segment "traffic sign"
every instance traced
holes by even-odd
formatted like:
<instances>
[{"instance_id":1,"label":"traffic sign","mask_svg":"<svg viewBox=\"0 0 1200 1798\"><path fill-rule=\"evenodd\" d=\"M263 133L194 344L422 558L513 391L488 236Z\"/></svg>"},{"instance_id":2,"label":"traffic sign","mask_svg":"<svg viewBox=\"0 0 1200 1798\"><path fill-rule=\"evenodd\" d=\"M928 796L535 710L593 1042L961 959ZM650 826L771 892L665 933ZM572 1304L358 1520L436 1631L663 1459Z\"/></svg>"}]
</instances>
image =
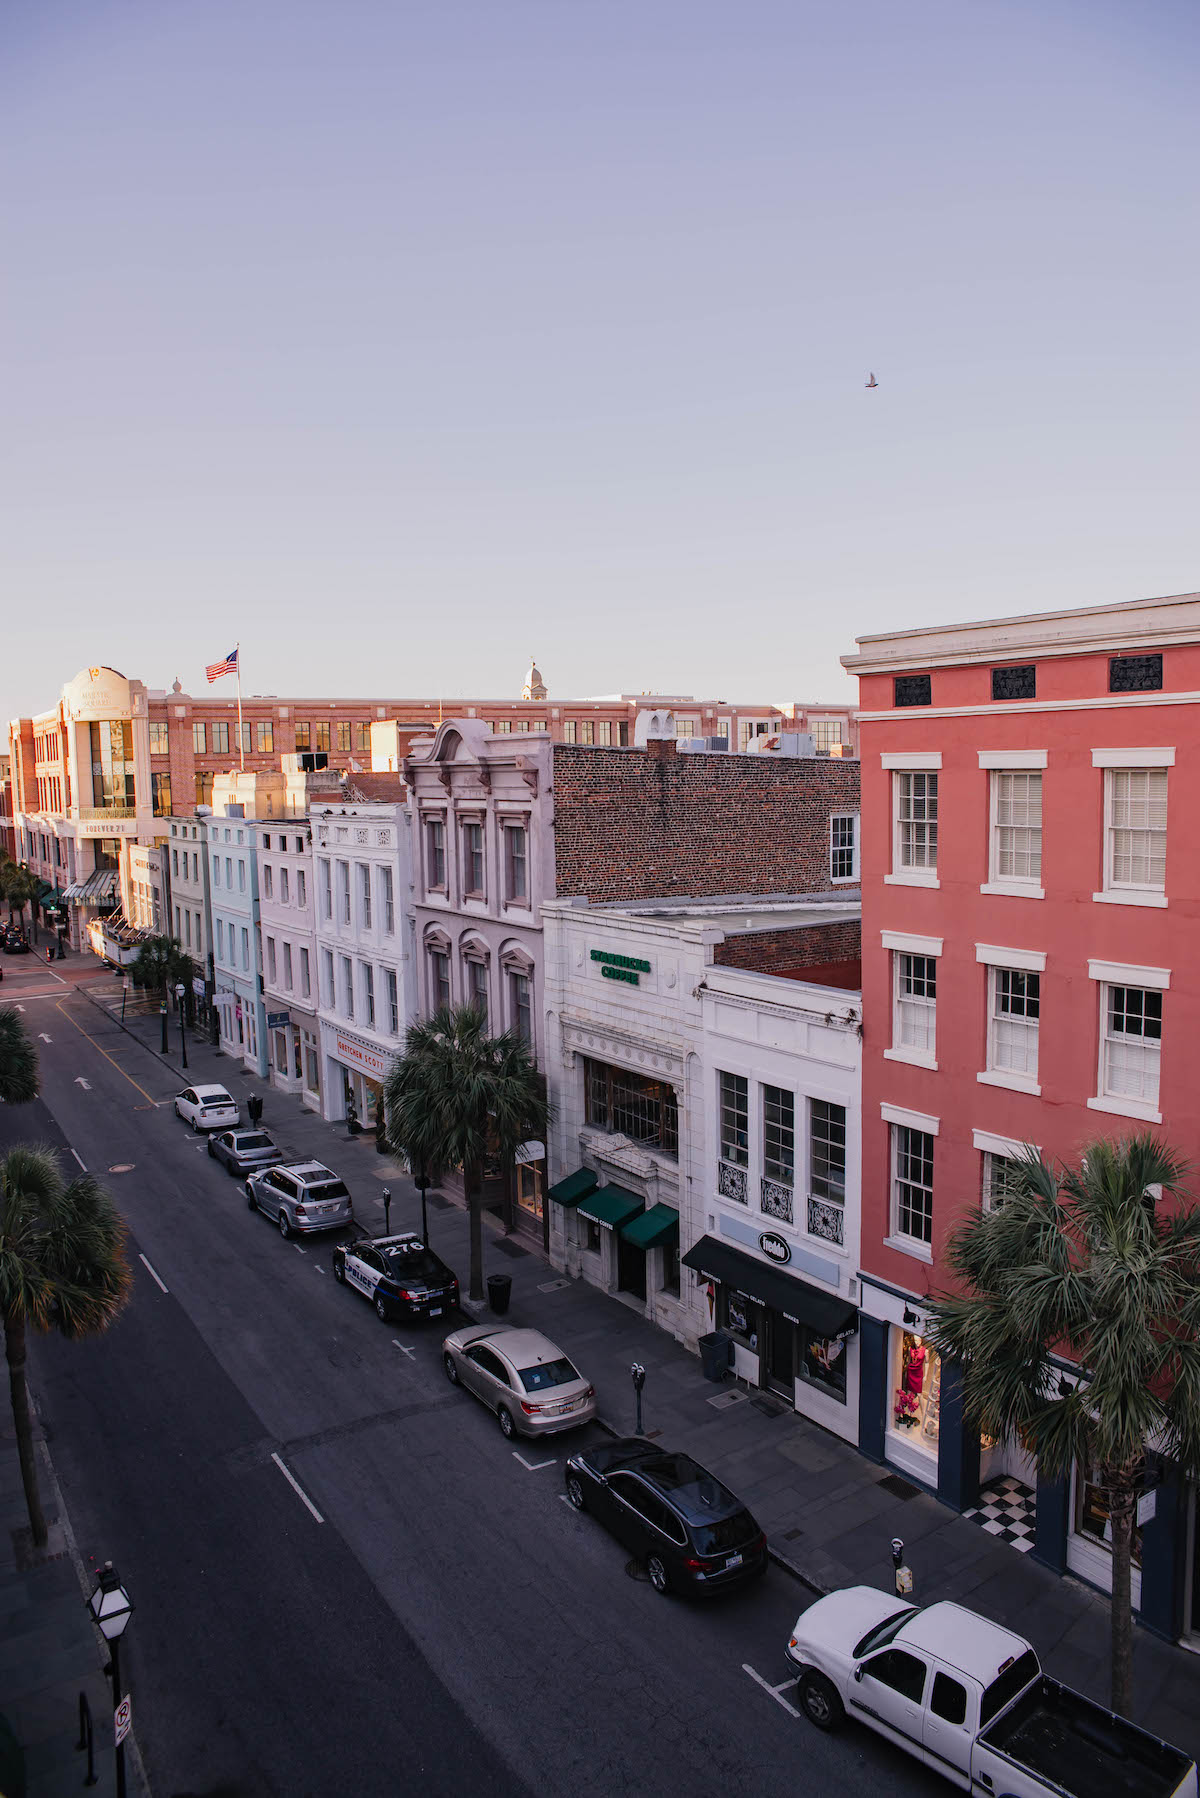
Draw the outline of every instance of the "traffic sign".
<instances>
[{"instance_id":1,"label":"traffic sign","mask_svg":"<svg viewBox=\"0 0 1200 1798\"><path fill-rule=\"evenodd\" d=\"M115 1709L114 1715L115 1745L119 1747L131 1729L131 1698L126 1695Z\"/></svg>"}]
</instances>

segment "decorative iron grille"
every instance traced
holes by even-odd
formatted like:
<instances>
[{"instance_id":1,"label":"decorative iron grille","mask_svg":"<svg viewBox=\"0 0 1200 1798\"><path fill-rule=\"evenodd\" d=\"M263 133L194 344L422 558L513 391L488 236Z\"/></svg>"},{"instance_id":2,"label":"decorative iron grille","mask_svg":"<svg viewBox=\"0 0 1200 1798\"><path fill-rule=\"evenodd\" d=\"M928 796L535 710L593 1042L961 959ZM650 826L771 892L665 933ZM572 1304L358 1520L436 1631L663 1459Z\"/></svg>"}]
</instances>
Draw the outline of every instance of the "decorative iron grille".
<instances>
[{"instance_id":1,"label":"decorative iron grille","mask_svg":"<svg viewBox=\"0 0 1200 1798\"><path fill-rule=\"evenodd\" d=\"M1110 657L1109 674L1109 692L1129 692L1162 690L1162 654Z\"/></svg>"},{"instance_id":2,"label":"decorative iron grille","mask_svg":"<svg viewBox=\"0 0 1200 1798\"><path fill-rule=\"evenodd\" d=\"M844 1246L844 1216L843 1207L825 1202L810 1196L807 1202L807 1228L809 1234L837 1246Z\"/></svg>"},{"instance_id":3,"label":"decorative iron grille","mask_svg":"<svg viewBox=\"0 0 1200 1798\"><path fill-rule=\"evenodd\" d=\"M1036 697L1036 665L1029 664L993 668L991 672L992 700L1032 699Z\"/></svg>"},{"instance_id":4,"label":"decorative iron grille","mask_svg":"<svg viewBox=\"0 0 1200 1798\"><path fill-rule=\"evenodd\" d=\"M764 1177L761 1181L760 1194L760 1208L763 1213L788 1224L793 1223L793 1193L792 1189Z\"/></svg>"},{"instance_id":5,"label":"decorative iron grille","mask_svg":"<svg viewBox=\"0 0 1200 1798\"><path fill-rule=\"evenodd\" d=\"M894 703L896 707L926 706L931 704L931 676L927 673L894 678Z\"/></svg>"},{"instance_id":6,"label":"decorative iron grille","mask_svg":"<svg viewBox=\"0 0 1200 1798\"><path fill-rule=\"evenodd\" d=\"M747 1170L724 1161L718 1161L718 1192L722 1196L744 1205L748 1203L748 1185Z\"/></svg>"}]
</instances>

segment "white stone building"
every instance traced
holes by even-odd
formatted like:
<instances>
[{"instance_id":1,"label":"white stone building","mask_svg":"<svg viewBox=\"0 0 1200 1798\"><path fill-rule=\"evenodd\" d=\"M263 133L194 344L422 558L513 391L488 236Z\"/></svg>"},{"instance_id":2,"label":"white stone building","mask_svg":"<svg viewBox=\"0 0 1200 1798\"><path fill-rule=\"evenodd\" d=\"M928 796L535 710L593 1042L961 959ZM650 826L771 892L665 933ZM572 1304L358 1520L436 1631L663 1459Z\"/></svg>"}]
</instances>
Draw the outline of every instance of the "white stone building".
<instances>
[{"instance_id":1,"label":"white stone building","mask_svg":"<svg viewBox=\"0 0 1200 1798\"><path fill-rule=\"evenodd\" d=\"M332 1121L354 1115L365 1128L373 1125L387 1067L403 1050L406 1025L411 1012L411 963L406 954L405 909L411 881L410 831L403 784L397 774L351 774L344 794L312 803L314 944L322 1116Z\"/></svg>"},{"instance_id":2,"label":"white stone building","mask_svg":"<svg viewBox=\"0 0 1200 1798\"><path fill-rule=\"evenodd\" d=\"M691 1346L719 1326L733 1338L736 1373L849 1439L855 1439L860 1066L857 902L786 898L651 901L590 906L585 900L555 900L544 905L547 1016L546 1066L554 1115L550 1153L550 1256L556 1266L600 1285Z\"/></svg>"},{"instance_id":3,"label":"white stone building","mask_svg":"<svg viewBox=\"0 0 1200 1798\"><path fill-rule=\"evenodd\" d=\"M319 1112L321 1088L317 984L317 955L311 826L308 816L292 816L274 827L262 826L259 847L259 899L269 1071L272 1085L299 1095L306 1106Z\"/></svg>"}]
</instances>

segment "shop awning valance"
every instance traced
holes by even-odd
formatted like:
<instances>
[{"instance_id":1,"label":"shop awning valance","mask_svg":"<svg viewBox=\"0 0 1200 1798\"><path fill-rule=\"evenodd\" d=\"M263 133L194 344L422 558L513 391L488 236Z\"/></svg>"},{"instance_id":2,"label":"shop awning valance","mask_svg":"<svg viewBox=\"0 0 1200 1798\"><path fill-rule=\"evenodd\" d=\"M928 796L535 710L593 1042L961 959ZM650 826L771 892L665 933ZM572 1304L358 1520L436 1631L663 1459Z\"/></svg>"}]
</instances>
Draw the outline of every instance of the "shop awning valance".
<instances>
[{"instance_id":1,"label":"shop awning valance","mask_svg":"<svg viewBox=\"0 0 1200 1798\"><path fill-rule=\"evenodd\" d=\"M644 1210L644 1199L621 1187L611 1185L596 1189L580 1201L578 1208L579 1214L589 1217L604 1226L617 1230Z\"/></svg>"},{"instance_id":2,"label":"shop awning valance","mask_svg":"<svg viewBox=\"0 0 1200 1798\"><path fill-rule=\"evenodd\" d=\"M67 900L83 904L97 904L114 898L117 886L117 870L103 869L94 872L84 880L76 882L69 886L64 895Z\"/></svg>"},{"instance_id":3,"label":"shop awning valance","mask_svg":"<svg viewBox=\"0 0 1200 1798\"><path fill-rule=\"evenodd\" d=\"M727 1285L777 1311L794 1322L807 1326L827 1340L857 1328L857 1308L838 1296L822 1290L780 1268L766 1264L706 1234L682 1258L683 1263L716 1282Z\"/></svg>"},{"instance_id":4,"label":"shop awning valance","mask_svg":"<svg viewBox=\"0 0 1200 1798\"><path fill-rule=\"evenodd\" d=\"M597 1186L597 1177L594 1171L582 1167L548 1188L548 1197L566 1208L575 1206Z\"/></svg>"},{"instance_id":5,"label":"shop awning valance","mask_svg":"<svg viewBox=\"0 0 1200 1798\"><path fill-rule=\"evenodd\" d=\"M663 1245L673 1237L677 1239L679 1220L677 1209L664 1204L657 1204L620 1227L620 1236L634 1247L646 1250Z\"/></svg>"}]
</instances>

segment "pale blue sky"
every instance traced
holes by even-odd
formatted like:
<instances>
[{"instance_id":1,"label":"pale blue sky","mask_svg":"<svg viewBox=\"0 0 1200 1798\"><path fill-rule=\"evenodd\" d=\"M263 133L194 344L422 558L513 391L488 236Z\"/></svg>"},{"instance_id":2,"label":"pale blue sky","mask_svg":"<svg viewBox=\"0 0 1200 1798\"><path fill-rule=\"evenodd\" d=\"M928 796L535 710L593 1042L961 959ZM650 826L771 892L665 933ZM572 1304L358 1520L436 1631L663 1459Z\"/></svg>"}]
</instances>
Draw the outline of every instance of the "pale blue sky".
<instances>
[{"instance_id":1,"label":"pale blue sky","mask_svg":"<svg viewBox=\"0 0 1200 1798\"><path fill-rule=\"evenodd\" d=\"M0 13L0 198L3 236L0 718L46 706L77 667L103 659L154 684L203 688L203 665L241 639L247 692L514 694L533 650L555 696L656 687L731 698L852 695L836 659L864 631L1198 589L1198 9L1185 3L729 0L379 0L10 0Z\"/></svg>"}]
</instances>

